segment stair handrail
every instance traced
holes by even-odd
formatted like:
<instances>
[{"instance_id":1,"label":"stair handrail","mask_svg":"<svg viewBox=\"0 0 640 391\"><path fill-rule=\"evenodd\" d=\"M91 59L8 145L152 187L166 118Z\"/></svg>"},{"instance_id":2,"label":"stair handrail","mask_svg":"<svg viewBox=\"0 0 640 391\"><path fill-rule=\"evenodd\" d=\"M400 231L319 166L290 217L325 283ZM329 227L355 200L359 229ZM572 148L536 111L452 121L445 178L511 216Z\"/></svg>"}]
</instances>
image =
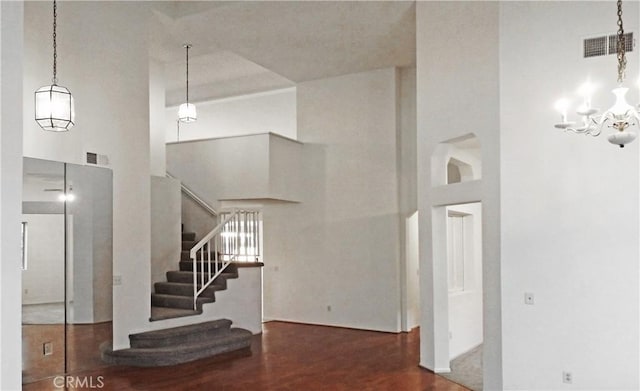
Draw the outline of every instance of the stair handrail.
<instances>
[{"instance_id":1,"label":"stair handrail","mask_svg":"<svg viewBox=\"0 0 640 391\"><path fill-rule=\"evenodd\" d=\"M241 211L237 209L232 209L232 213L199 241L190 251L190 256L193 268L193 308L197 311L197 298L229 265L237 256L240 240L236 241L236 254L233 254L225 259L219 259L218 246L218 241L213 239L217 238L228 223L238 220ZM198 267L197 263L198 253L200 253L200 261L201 265L200 276L200 287L198 290ZM212 240L214 244L213 270L212 271L211 244ZM205 281L205 259L207 267L206 273L208 278Z\"/></svg>"},{"instance_id":2,"label":"stair handrail","mask_svg":"<svg viewBox=\"0 0 640 391\"><path fill-rule=\"evenodd\" d=\"M204 209L212 215L212 216L216 217L220 214L216 210L205 201L201 198L192 190L180 181L181 187L182 192L188 196ZM178 180L177 178L167 171L166 172L166 177Z\"/></svg>"}]
</instances>

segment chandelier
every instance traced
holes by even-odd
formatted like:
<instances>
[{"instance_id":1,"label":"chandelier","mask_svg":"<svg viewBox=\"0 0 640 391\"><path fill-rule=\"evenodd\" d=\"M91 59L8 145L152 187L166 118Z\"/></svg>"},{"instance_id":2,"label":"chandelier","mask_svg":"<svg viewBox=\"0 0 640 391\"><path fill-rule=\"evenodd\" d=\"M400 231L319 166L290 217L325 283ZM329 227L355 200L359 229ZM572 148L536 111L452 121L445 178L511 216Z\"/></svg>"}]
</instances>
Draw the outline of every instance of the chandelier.
<instances>
[{"instance_id":1,"label":"chandelier","mask_svg":"<svg viewBox=\"0 0 640 391\"><path fill-rule=\"evenodd\" d=\"M622 0L617 0L618 27L616 48L618 65L618 87L611 91L615 96L615 104L602 114L597 115L599 110L591 106L591 99L594 89L593 85L588 81L578 90L579 94L583 96L583 104L576 109L576 113L582 118L581 123L577 124L567 120L567 111L569 107L569 101L563 98L557 101L555 106L561 115L562 122L555 124L555 128L582 134L587 134L595 137L600 135L604 127L612 128L613 132L608 137L608 141L623 148L625 144L632 142L636 137L636 133L629 130L631 126L639 127L640 117L636 108L628 104L625 97L628 88L622 86L625 76L626 65L625 48L625 40L622 17Z\"/></svg>"},{"instance_id":2,"label":"chandelier","mask_svg":"<svg viewBox=\"0 0 640 391\"><path fill-rule=\"evenodd\" d=\"M189 49L193 46L187 42L184 46L186 50L186 103L181 104L178 111L178 117L179 121L187 123L196 121L197 119L196 106L190 103L189 102Z\"/></svg>"},{"instance_id":3,"label":"chandelier","mask_svg":"<svg viewBox=\"0 0 640 391\"><path fill-rule=\"evenodd\" d=\"M35 120L43 130L59 132L63 132L67 131L74 126L75 119L74 100L69 90L65 87L57 85L57 15L57 7L56 0L53 0L53 73L52 84L39 88L35 93Z\"/></svg>"}]
</instances>

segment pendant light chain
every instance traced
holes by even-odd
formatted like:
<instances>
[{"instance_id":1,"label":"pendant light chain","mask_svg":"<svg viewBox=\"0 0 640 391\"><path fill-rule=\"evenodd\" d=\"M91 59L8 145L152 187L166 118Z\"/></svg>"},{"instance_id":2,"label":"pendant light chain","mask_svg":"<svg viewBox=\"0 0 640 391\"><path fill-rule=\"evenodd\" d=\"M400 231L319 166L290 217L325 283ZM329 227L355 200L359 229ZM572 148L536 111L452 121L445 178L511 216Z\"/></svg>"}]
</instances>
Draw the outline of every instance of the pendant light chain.
<instances>
[{"instance_id":1,"label":"pendant light chain","mask_svg":"<svg viewBox=\"0 0 640 391\"><path fill-rule=\"evenodd\" d=\"M621 84L625 77L626 64L625 47L625 39L623 26L622 15L622 0L617 0L617 8L618 22L617 20L618 29L617 36L618 34L617 47L618 71L618 83Z\"/></svg>"},{"instance_id":2,"label":"pendant light chain","mask_svg":"<svg viewBox=\"0 0 640 391\"><path fill-rule=\"evenodd\" d=\"M53 80L52 78L53 85L57 85L57 28L57 4L56 0L54 0L53 3Z\"/></svg>"},{"instance_id":3,"label":"pendant light chain","mask_svg":"<svg viewBox=\"0 0 640 391\"><path fill-rule=\"evenodd\" d=\"M186 52L186 102L188 105L189 101L189 48L192 46L189 44L185 44Z\"/></svg>"}]
</instances>

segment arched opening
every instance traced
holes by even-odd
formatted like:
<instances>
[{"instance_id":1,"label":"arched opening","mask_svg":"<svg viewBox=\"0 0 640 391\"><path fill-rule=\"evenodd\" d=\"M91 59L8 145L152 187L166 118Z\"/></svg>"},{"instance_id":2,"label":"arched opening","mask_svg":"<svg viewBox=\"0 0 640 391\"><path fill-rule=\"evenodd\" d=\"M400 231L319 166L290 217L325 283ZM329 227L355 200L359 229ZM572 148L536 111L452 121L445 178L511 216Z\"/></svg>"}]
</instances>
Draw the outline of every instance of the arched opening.
<instances>
[{"instance_id":1,"label":"arched opening","mask_svg":"<svg viewBox=\"0 0 640 391\"><path fill-rule=\"evenodd\" d=\"M468 135L445 141L438 145L432 157L432 186L439 186L477 180L481 180L482 166L481 146L479 139L473 134L466 134Z\"/></svg>"}]
</instances>

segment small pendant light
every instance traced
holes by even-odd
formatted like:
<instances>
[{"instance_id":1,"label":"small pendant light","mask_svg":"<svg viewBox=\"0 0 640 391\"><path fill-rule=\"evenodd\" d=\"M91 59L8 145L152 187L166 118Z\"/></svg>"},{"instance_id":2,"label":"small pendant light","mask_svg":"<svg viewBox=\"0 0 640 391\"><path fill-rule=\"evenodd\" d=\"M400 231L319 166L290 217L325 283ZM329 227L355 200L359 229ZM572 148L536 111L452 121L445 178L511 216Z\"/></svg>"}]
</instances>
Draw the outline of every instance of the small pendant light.
<instances>
[{"instance_id":1,"label":"small pendant light","mask_svg":"<svg viewBox=\"0 0 640 391\"><path fill-rule=\"evenodd\" d=\"M39 88L35 93L35 120L43 130L58 132L63 132L67 131L74 126L75 119L74 100L69 90L62 86L57 85L57 44L56 40L57 20L57 4L55 0L53 2L53 75L52 84Z\"/></svg>"},{"instance_id":2,"label":"small pendant light","mask_svg":"<svg viewBox=\"0 0 640 391\"><path fill-rule=\"evenodd\" d=\"M190 103L189 102L189 49L193 46L187 42L184 46L186 50L186 103L181 104L178 111L178 117L179 121L187 123L196 121L197 119L196 106Z\"/></svg>"}]
</instances>

